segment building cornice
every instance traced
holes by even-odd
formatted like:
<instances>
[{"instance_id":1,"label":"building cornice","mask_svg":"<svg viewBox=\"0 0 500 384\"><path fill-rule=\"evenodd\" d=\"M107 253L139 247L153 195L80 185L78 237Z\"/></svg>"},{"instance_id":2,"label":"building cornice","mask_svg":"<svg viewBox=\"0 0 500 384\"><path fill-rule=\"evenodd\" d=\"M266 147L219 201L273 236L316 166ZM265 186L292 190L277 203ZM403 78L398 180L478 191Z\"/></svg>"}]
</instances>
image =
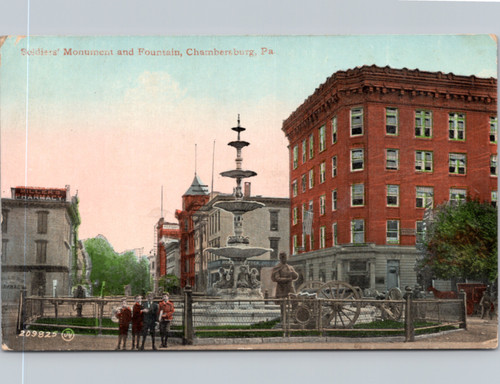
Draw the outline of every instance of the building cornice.
<instances>
[{"instance_id":1,"label":"building cornice","mask_svg":"<svg viewBox=\"0 0 500 384\"><path fill-rule=\"evenodd\" d=\"M429 72L419 70L397 69L372 65L359 67L345 71L338 71L331 76L322 84L283 122L282 130L289 136L301 131L317 121L326 111L334 109L343 98L358 94L394 94L398 96L411 98L419 96L433 99L456 100L468 103L477 103L496 107L497 97L497 80L493 78L481 78L474 76L462 76L451 73Z\"/></svg>"},{"instance_id":2,"label":"building cornice","mask_svg":"<svg viewBox=\"0 0 500 384\"><path fill-rule=\"evenodd\" d=\"M15 207L19 207L23 208L25 207L34 208L57 209L68 208L71 206L71 202L63 201L38 200L13 199L8 199L2 198L2 208L8 207L12 208Z\"/></svg>"}]
</instances>

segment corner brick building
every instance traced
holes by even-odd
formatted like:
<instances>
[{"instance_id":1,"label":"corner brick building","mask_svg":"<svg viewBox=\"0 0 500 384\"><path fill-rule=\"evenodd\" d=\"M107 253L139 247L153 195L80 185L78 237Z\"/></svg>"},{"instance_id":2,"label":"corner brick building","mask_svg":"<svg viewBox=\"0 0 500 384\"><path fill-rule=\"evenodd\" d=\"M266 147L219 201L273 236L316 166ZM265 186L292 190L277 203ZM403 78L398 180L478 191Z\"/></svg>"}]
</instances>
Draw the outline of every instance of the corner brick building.
<instances>
[{"instance_id":1,"label":"corner brick building","mask_svg":"<svg viewBox=\"0 0 500 384\"><path fill-rule=\"evenodd\" d=\"M469 197L497 204L497 79L384 67L364 66L334 73L284 121L282 129L289 141L291 215L290 222L291 262L301 272L300 280L342 280L361 287L387 290L394 286L403 287L417 283L415 264L417 254L416 245L424 232L423 218L426 207L434 207L449 201L459 201Z\"/></svg>"}]
</instances>

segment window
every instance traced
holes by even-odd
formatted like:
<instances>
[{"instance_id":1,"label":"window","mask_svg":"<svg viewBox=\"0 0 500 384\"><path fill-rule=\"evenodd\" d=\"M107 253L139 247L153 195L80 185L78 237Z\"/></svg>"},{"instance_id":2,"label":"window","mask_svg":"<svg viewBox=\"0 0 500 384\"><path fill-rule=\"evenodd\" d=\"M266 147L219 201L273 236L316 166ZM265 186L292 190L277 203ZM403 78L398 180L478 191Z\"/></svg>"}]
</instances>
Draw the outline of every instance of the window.
<instances>
[{"instance_id":1,"label":"window","mask_svg":"<svg viewBox=\"0 0 500 384\"><path fill-rule=\"evenodd\" d=\"M320 239L319 248L322 249L326 247L326 228L325 226L321 226L320 229Z\"/></svg>"},{"instance_id":2,"label":"window","mask_svg":"<svg viewBox=\"0 0 500 384\"><path fill-rule=\"evenodd\" d=\"M386 108L386 134L389 135L397 135L398 133L398 109L396 108Z\"/></svg>"},{"instance_id":3,"label":"window","mask_svg":"<svg viewBox=\"0 0 500 384\"><path fill-rule=\"evenodd\" d=\"M323 126L319 128L319 152L321 152L325 150L326 148L326 127L324 124Z\"/></svg>"},{"instance_id":4,"label":"window","mask_svg":"<svg viewBox=\"0 0 500 384\"><path fill-rule=\"evenodd\" d=\"M5 209L3 209L2 212L2 216L1 229L2 233L7 233L8 227L8 215L9 211Z\"/></svg>"},{"instance_id":5,"label":"window","mask_svg":"<svg viewBox=\"0 0 500 384\"><path fill-rule=\"evenodd\" d=\"M309 137L309 159L312 159L314 156L314 137L312 133Z\"/></svg>"},{"instance_id":6,"label":"window","mask_svg":"<svg viewBox=\"0 0 500 384\"><path fill-rule=\"evenodd\" d=\"M356 206L363 206L364 204L364 184L360 183L362 184L355 184L351 185L351 206L355 207Z\"/></svg>"},{"instance_id":7,"label":"window","mask_svg":"<svg viewBox=\"0 0 500 384\"><path fill-rule=\"evenodd\" d=\"M293 252L291 253L296 254L297 252L298 246L297 239L297 235L293 235Z\"/></svg>"},{"instance_id":8,"label":"window","mask_svg":"<svg viewBox=\"0 0 500 384\"><path fill-rule=\"evenodd\" d=\"M332 211L338 210L337 209L337 189L336 189L332 191Z\"/></svg>"},{"instance_id":9,"label":"window","mask_svg":"<svg viewBox=\"0 0 500 384\"><path fill-rule=\"evenodd\" d=\"M276 260L278 259L279 243L280 238L269 238L270 242L270 249L272 249L271 254L271 260Z\"/></svg>"},{"instance_id":10,"label":"window","mask_svg":"<svg viewBox=\"0 0 500 384\"><path fill-rule=\"evenodd\" d=\"M311 231L310 238L310 250L314 250L315 241L314 237L314 233L312 232Z\"/></svg>"},{"instance_id":11,"label":"window","mask_svg":"<svg viewBox=\"0 0 500 384\"><path fill-rule=\"evenodd\" d=\"M386 169L389 170L398 170L399 164L399 150L397 149L386 149Z\"/></svg>"},{"instance_id":12,"label":"window","mask_svg":"<svg viewBox=\"0 0 500 384\"><path fill-rule=\"evenodd\" d=\"M364 242L364 220L362 219L356 219L351 221L351 239L352 243L357 244L365 243Z\"/></svg>"},{"instance_id":13,"label":"window","mask_svg":"<svg viewBox=\"0 0 500 384\"><path fill-rule=\"evenodd\" d=\"M306 191L307 187L307 175L305 174L303 174L301 178L302 192L304 193Z\"/></svg>"},{"instance_id":14,"label":"window","mask_svg":"<svg viewBox=\"0 0 500 384\"><path fill-rule=\"evenodd\" d=\"M490 158L490 175L493 176L497 176L497 155L492 155Z\"/></svg>"},{"instance_id":15,"label":"window","mask_svg":"<svg viewBox=\"0 0 500 384\"><path fill-rule=\"evenodd\" d=\"M305 213L307 209L307 205L308 204L304 203L302 205L302 222L304 222L305 218Z\"/></svg>"},{"instance_id":16,"label":"window","mask_svg":"<svg viewBox=\"0 0 500 384\"><path fill-rule=\"evenodd\" d=\"M465 114L453 113L449 113L449 140L458 140L462 141L465 140Z\"/></svg>"},{"instance_id":17,"label":"window","mask_svg":"<svg viewBox=\"0 0 500 384\"><path fill-rule=\"evenodd\" d=\"M418 110L415 113L415 136L419 138L428 138L432 137L432 112L428 111Z\"/></svg>"},{"instance_id":18,"label":"window","mask_svg":"<svg viewBox=\"0 0 500 384\"><path fill-rule=\"evenodd\" d=\"M320 263L319 266L319 280L322 282L326 282L326 276L325 267L325 263Z\"/></svg>"},{"instance_id":19,"label":"window","mask_svg":"<svg viewBox=\"0 0 500 384\"><path fill-rule=\"evenodd\" d=\"M320 215L324 215L326 211L326 195L321 195L319 198L319 203Z\"/></svg>"},{"instance_id":20,"label":"window","mask_svg":"<svg viewBox=\"0 0 500 384\"><path fill-rule=\"evenodd\" d=\"M299 149L297 144L293 149L293 169L296 169L298 166L298 151Z\"/></svg>"},{"instance_id":21,"label":"window","mask_svg":"<svg viewBox=\"0 0 500 384\"><path fill-rule=\"evenodd\" d=\"M337 118L336 116L332 118L332 144L335 144L337 141Z\"/></svg>"},{"instance_id":22,"label":"window","mask_svg":"<svg viewBox=\"0 0 500 384\"><path fill-rule=\"evenodd\" d=\"M38 219L37 226L37 233L40 234L46 234L47 232L47 224L48 212L44 211L39 211L41 212L37 212Z\"/></svg>"},{"instance_id":23,"label":"window","mask_svg":"<svg viewBox=\"0 0 500 384\"><path fill-rule=\"evenodd\" d=\"M433 206L433 187L416 187L416 207L419 208L425 208L429 207L432 208Z\"/></svg>"},{"instance_id":24,"label":"window","mask_svg":"<svg viewBox=\"0 0 500 384\"><path fill-rule=\"evenodd\" d=\"M386 238L386 242L389 244L398 244L399 242L399 220L388 220L387 223Z\"/></svg>"},{"instance_id":25,"label":"window","mask_svg":"<svg viewBox=\"0 0 500 384\"><path fill-rule=\"evenodd\" d=\"M452 174L457 174L462 175L466 174L466 156L467 155L463 154L449 153L449 173Z\"/></svg>"},{"instance_id":26,"label":"window","mask_svg":"<svg viewBox=\"0 0 500 384\"><path fill-rule=\"evenodd\" d=\"M497 117L490 117L490 143L495 143L497 142L498 128L498 124Z\"/></svg>"},{"instance_id":27,"label":"window","mask_svg":"<svg viewBox=\"0 0 500 384\"><path fill-rule=\"evenodd\" d=\"M451 188L449 192L449 199L450 203L455 204L459 204L460 202L464 202L466 199L466 189L463 189Z\"/></svg>"},{"instance_id":28,"label":"window","mask_svg":"<svg viewBox=\"0 0 500 384\"><path fill-rule=\"evenodd\" d=\"M324 162L323 161L320 165L320 183L324 183L326 179L326 163Z\"/></svg>"},{"instance_id":29,"label":"window","mask_svg":"<svg viewBox=\"0 0 500 384\"><path fill-rule=\"evenodd\" d=\"M309 172L309 189L312 189L314 186L314 169L311 169Z\"/></svg>"},{"instance_id":30,"label":"window","mask_svg":"<svg viewBox=\"0 0 500 384\"><path fill-rule=\"evenodd\" d=\"M337 156L333 156L335 157L332 157L332 178L337 176Z\"/></svg>"},{"instance_id":31,"label":"window","mask_svg":"<svg viewBox=\"0 0 500 384\"><path fill-rule=\"evenodd\" d=\"M424 151L416 151L415 154L415 170L418 172L432 172L433 168L433 154L432 152Z\"/></svg>"},{"instance_id":32,"label":"window","mask_svg":"<svg viewBox=\"0 0 500 384\"><path fill-rule=\"evenodd\" d=\"M492 191L491 194L491 203L495 208L497 205L497 191Z\"/></svg>"},{"instance_id":33,"label":"window","mask_svg":"<svg viewBox=\"0 0 500 384\"><path fill-rule=\"evenodd\" d=\"M354 149L352 150L351 151L351 171L356 171L363 170L364 168L364 149Z\"/></svg>"},{"instance_id":34,"label":"window","mask_svg":"<svg viewBox=\"0 0 500 384\"><path fill-rule=\"evenodd\" d=\"M416 243L419 244L423 243L425 238L425 223L422 221L417 221L416 224Z\"/></svg>"},{"instance_id":35,"label":"window","mask_svg":"<svg viewBox=\"0 0 500 384\"><path fill-rule=\"evenodd\" d=\"M363 135L363 108L353 108L355 109L351 109L351 136L358 136Z\"/></svg>"},{"instance_id":36,"label":"window","mask_svg":"<svg viewBox=\"0 0 500 384\"><path fill-rule=\"evenodd\" d=\"M278 215L279 211L270 211L270 230L273 231L278 231Z\"/></svg>"},{"instance_id":37,"label":"window","mask_svg":"<svg viewBox=\"0 0 500 384\"><path fill-rule=\"evenodd\" d=\"M398 207L399 205L399 185L387 185L387 206L394 207Z\"/></svg>"},{"instance_id":38,"label":"window","mask_svg":"<svg viewBox=\"0 0 500 384\"><path fill-rule=\"evenodd\" d=\"M34 295L40 296L44 296L46 291L46 276L45 272L35 271L37 272L32 272L31 285L31 294Z\"/></svg>"},{"instance_id":39,"label":"window","mask_svg":"<svg viewBox=\"0 0 500 384\"><path fill-rule=\"evenodd\" d=\"M302 142L302 163L304 164L307 160L307 141L305 138Z\"/></svg>"},{"instance_id":40,"label":"window","mask_svg":"<svg viewBox=\"0 0 500 384\"><path fill-rule=\"evenodd\" d=\"M47 241L36 241L36 264L46 264L47 261L46 258L47 245Z\"/></svg>"},{"instance_id":41,"label":"window","mask_svg":"<svg viewBox=\"0 0 500 384\"><path fill-rule=\"evenodd\" d=\"M296 197L298 194L298 185L297 180L294 180L292 183L292 193L293 197Z\"/></svg>"},{"instance_id":42,"label":"window","mask_svg":"<svg viewBox=\"0 0 500 384\"><path fill-rule=\"evenodd\" d=\"M293 208L293 212L292 221L293 225L296 225L298 221L298 208L296 207Z\"/></svg>"},{"instance_id":43,"label":"window","mask_svg":"<svg viewBox=\"0 0 500 384\"><path fill-rule=\"evenodd\" d=\"M337 224L336 222L332 224L332 237L333 241L332 245L334 246L338 244L337 231Z\"/></svg>"},{"instance_id":44,"label":"window","mask_svg":"<svg viewBox=\"0 0 500 384\"><path fill-rule=\"evenodd\" d=\"M2 239L2 243L1 258L1 262L4 263L6 262L7 258L7 248L8 240L6 239Z\"/></svg>"}]
</instances>

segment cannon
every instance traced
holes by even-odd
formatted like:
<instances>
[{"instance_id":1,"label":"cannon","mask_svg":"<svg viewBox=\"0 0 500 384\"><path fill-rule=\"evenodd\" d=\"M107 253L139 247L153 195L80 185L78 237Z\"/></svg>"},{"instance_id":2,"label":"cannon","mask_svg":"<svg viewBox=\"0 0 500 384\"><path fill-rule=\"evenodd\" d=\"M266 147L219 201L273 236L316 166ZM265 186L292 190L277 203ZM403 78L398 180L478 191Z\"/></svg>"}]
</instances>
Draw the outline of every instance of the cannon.
<instances>
[{"instance_id":1,"label":"cannon","mask_svg":"<svg viewBox=\"0 0 500 384\"><path fill-rule=\"evenodd\" d=\"M346 282L340 281L331 281L324 283L320 281L306 281L297 290L297 294L291 295L292 304L291 313L292 322L302 328L313 328L317 327L339 329L348 329L353 327L360 315L362 308L369 304L373 306L379 310L383 319L399 320L402 316L404 307L402 302L403 296L399 288L391 288L386 294L375 297L364 297L361 289ZM380 300L379 304L375 299ZM363 300L370 300L369 303Z\"/></svg>"}]
</instances>

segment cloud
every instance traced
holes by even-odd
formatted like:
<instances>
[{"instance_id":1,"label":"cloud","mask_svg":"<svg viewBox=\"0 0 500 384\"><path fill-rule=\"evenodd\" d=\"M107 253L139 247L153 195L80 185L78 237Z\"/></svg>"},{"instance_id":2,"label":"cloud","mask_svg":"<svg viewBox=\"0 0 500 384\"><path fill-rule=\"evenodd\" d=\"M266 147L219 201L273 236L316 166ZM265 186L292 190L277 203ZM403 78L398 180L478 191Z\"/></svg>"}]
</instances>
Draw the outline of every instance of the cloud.
<instances>
[{"instance_id":1,"label":"cloud","mask_svg":"<svg viewBox=\"0 0 500 384\"><path fill-rule=\"evenodd\" d=\"M494 69L488 70L490 69L483 69L477 73L477 77L481 77L486 78L492 77L496 78L497 76L497 71Z\"/></svg>"},{"instance_id":2,"label":"cloud","mask_svg":"<svg viewBox=\"0 0 500 384\"><path fill-rule=\"evenodd\" d=\"M161 103L167 101L171 103L181 100L186 95L186 90L181 87L178 82L173 79L167 72L155 72L145 71L138 78L136 87L128 89L125 94L125 101L129 103Z\"/></svg>"}]
</instances>

